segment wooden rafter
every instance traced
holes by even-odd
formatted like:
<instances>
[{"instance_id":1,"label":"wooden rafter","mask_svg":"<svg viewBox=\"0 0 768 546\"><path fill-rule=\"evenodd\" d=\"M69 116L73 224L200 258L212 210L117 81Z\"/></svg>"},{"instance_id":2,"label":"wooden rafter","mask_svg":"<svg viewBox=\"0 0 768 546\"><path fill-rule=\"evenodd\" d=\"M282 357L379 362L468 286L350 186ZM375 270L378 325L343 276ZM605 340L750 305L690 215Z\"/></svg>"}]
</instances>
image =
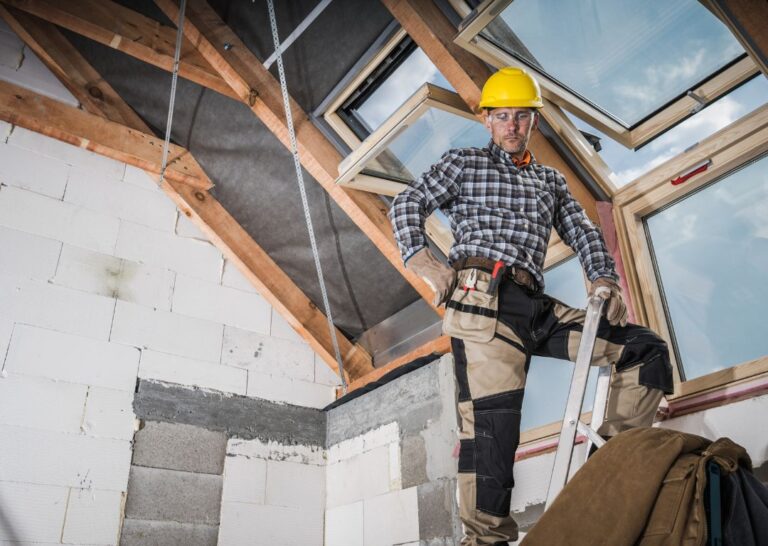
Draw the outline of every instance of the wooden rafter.
<instances>
[{"instance_id":1,"label":"wooden rafter","mask_svg":"<svg viewBox=\"0 0 768 546\"><path fill-rule=\"evenodd\" d=\"M23 27L22 37L33 50L41 45L33 38L40 31L48 34L47 46L54 45L41 57L75 96L92 95L89 85L96 85L106 101L88 101L87 107L92 113L68 106L9 83L0 82L0 119L139 167L153 173L159 173L162 141L148 134L149 129L119 96L55 28L39 21L30 27L6 10L0 9L0 13L10 25ZM206 189L213 185L187 150L174 145L170 156L180 158L169 166L162 188L184 214L199 226L228 259L232 261L266 299L333 369L337 369L326 318L293 282ZM352 344L337 330L343 361L350 378L355 379L372 370L371 358L363 348ZM179 169L186 168L195 170L195 179ZM109 121L112 116L120 121Z\"/></svg>"},{"instance_id":2,"label":"wooden rafter","mask_svg":"<svg viewBox=\"0 0 768 546\"><path fill-rule=\"evenodd\" d=\"M479 59L452 42L458 31L447 18L433 0L381 0L413 40L424 52L445 78L473 111L478 112L478 108L482 87L491 73L487 66ZM595 221L599 221L594 197L552 145L538 130L532 135L530 146L538 162L558 169L565 177L572 194L581 204L590 218Z\"/></svg>"},{"instance_id":3,"label":"wooden rafter","mask_svg":"<svg viewBox=\"0 0 768 546\"><path fill-rule=\"evenodd\" d=\"M176 30L110 0L0 0L3 3L95 41L165 70L172 71L176 36ZM182 47L179 76L236 99L241 99L198 53L195 47L185 40Z\"/></svg>"},{"instance_id":4,"label":"wooden rafter","mask_svg":"<svg viewBox=\"0 0 768 546\"><path fill-rule=\"evenodd\" d=\"M705 4L726 24L752 58L760 67L764 75L768 78L768 3L764 1L748 0L705 0Z\"/></svg>"},{"instance_id":5,"label":"wooden rafter","mask_svg":"<svg viewBox=\"0 0 768 546\"><path fill-rule=\"evenodd\" d=\"M254 113L286 147L290 147L280 84L236 35L204 0L191 0L186 7L184 33L204 58L234 90L238 96L252 98L245 101ZM404 268L401 257L393 236L386 205L379 197L366 192L345 189L335 183L342 156L316 127L295 100L291 99L291 105L302 166L329 194L367 236L389 261L430 305L434 294L420 278ZM154 0L171 20L178 20L178 3L174 0ZM232 46L225 50L224 43ZM257 93L254 98L252 89Z\"/></svg>"}]
</instances>

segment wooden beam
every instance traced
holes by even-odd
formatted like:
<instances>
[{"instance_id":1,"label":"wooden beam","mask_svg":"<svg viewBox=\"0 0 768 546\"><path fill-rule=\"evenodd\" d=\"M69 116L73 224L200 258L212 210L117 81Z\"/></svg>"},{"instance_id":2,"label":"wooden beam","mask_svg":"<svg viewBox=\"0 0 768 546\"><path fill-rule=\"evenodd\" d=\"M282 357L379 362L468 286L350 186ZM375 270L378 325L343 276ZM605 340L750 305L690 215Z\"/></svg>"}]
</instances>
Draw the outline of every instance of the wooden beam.
<instances>
[{"instance_id":1,"label":"wooden beam","mask_svg":"<svg viewBox=\"0 0 768 546\"><path fill-rule=\"evenodd\" d=\"M176 36L175 28L162 24L110 0L0 0L0 2L35 16L153 65L168 71L172 71ZM186 39L182 46L179 76L233 98L241 99L199 54Z\"/></svg>"},{"instance_id":2,"label":"wooden beam","mask_svg":"<svg viewBox=\"0 0 768 546\"><path fill-rule=\"evenodd\" d=\"M433 0L381 0L413 40L424 52L445 78L473 111L479 113L479 104L482 88L491 72L482 61L452 42L458 31L447 18ZM555 168L563 174L571 192L594 222L599 222L594 196L591 193L552 145L540 132L536 131L531 138L530 147L538 162Z\"/></svg>"},{"instance_id":3,"label":"wooden beam","mask_svg":"<svg viewBox=\"0 0 768 546\"><path fill-rule=\"evenodd\" d=\"M434 353L442 355L451 351L450 337L443 335L424 344L423 345L383 366L377 368L365 375L351 382L348 386L348 392L351 392L379 379L391 371L424 356ZM336 394L341 395L340 388Z\"/></svg>"},{"instance_id":4,"label":"wooden beam","mask_svg":"<svg viewBox=\"0 0 768 546\"><path fill-rule=\"evenodd\" d=\"M290 145L280 84L247 47L204 0L190 0L186 6L184 33L207 61L249 106L254 113L277 137L286 147ZM290 100L301 163L307 171L331 196L390 262L431 306L433 292L419 277L404 268L387 215L387 206L379 197L367 192L345 189L335 183L342 157L324 135L318 130L295 100ZM179 8L175 0L154 0L171 20L178 20ZM226 51L222 45L226 43L231 46ZM444 309L440 308L436 312L442 315Z\"/></svg>"},{"instance_id":5,"label":"wooden beam","mask_svg":"<svg viewBox=\"0 0 768 546\"><path fill-rule=\"evenodd\" d=\"M722 20L761 69L764 75L768 78L768 3L764 0L705 0L705 4Z\"/></svg>"},{"instance_id":6,"label":"wooden beam","mask_svg":"<svg viewBox=\"0 0 768 546\"><path fill-rule=\"evenodd\" d=\"M162 188L174 201L183 213L194 221L223 253L256 287L264 298L283 315L289 323L333 369L337 369L326 318L291 280L205 189L213 185L188 152L176 145L172 150L172 157L181 158L169 167ZM142 168L153 173L160 173L162 141L137 130L61 103L12 84L0 81L0 120L8 122ZM341 333L337 332L342 356L349 376L354 379L372 370L371 358L364 349L350 343ZM182 166L196 167L196 186L188 184L191 175L178 172Z\"/></svg>"},{"instance_id":7,"label":"wooden beam","mask_svg":"<svg viewBox=\"0 0 768 546\"><path fill-rule=\"evenodd\" d=\"M82 56L54 25L16 9L0 5L0 15L10 27L43 62L75 97L85 110L146 133L152 134L151 130L135 112L118 95L115 91Z\"/></svg>"}]
</instances>

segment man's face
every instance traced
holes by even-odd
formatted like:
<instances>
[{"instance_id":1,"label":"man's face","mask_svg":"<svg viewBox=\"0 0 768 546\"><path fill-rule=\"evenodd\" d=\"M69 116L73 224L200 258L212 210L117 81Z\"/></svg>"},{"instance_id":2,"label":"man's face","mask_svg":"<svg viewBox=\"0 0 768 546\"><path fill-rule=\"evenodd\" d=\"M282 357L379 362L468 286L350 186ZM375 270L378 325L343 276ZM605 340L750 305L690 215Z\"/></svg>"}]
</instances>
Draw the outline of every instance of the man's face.
<instances>
[{"instance_id":1,"label":"man's face","mask_svg":"<svg viewBox=\"0 0 768 546\"><path fill-rule=\"evenodd\" d=\"M486 126L490 132L494 143L508 153L518 158L522 158L533 130L537 126L538 116L535 110L524 108L497 108L487 111Z\"/></svg>"}]
</instances>

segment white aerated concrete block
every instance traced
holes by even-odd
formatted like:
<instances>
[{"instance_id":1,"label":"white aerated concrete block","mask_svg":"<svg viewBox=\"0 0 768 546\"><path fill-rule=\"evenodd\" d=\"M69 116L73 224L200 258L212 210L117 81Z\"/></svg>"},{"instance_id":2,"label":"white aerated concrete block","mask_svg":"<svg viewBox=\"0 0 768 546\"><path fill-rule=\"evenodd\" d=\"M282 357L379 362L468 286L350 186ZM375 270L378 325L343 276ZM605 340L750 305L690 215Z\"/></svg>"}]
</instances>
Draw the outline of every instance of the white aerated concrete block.
<instances>
[{"instance_id":1,"label":"white aerated concrete block","mask_svg":"<svg viewBox=\"0 0 768 546\"><path fill-rule=\"evenodd\" d=\"M3 369L14 326L14 322L13 321L2 316L0 316L0 370Z\"/></svg>"},{"instance_id":2,"label":"white aerated concrete block","mask_svg":"<svg viewBox=\"0 0 768 546\"><path fill-rule=\"evenodd\" d=\"M183 275L177 275L174 290L172 308L173 312L205 320L218 322L256 332L267 333L269 329L271 306L259 295L245 292L216 284L209 283Z\"/></svg>"},{"instance_id":3,"label":"white aerated concrete block","mask_svg":"<svg viewBox=\"0 0 768 546\"><path fill-rule=\"evenodd\" d=\"M59 543L64 522L69 488L23 483L0 482L0 511L3 523L0 523L0 540L13 540L13 545L18 546L18 541Z\"/></svg>"},{"instance_id":4,"label":"white aerated concrete block","mask_svg":"<svg viewBox=\"0 0 768 546\"><path fill-rule=\"evenodd\" d=\"M72 433L79 433L88 390L88 386L71 383L53 381L49 379L14 374L9 372L5 377L0 376L0 424Z\"/></svg>"},{"instance_id":5,"label":"white aerated concrete block","mask_svg":"<svg viewBox=\"0 0 768 546\"><path fill-rule=\"evenodd\" d=\"M0 183L25 189L52 197L60 200L64 194L70 168L67 164L60 160L44 156L29 150L8 144L0 144Z\"/></svg>"},{"instance_id":6,"label":"white aerated concrete block","mask_svg":"<svg viewBox=\"0 0 768 546\"><path fill-rule=\"evenodd\" d=\"M247 372L215 363L208 362L146 350L142 354L139 376L143 378L194 386L242 395L246 394L247 378Z\"/></svg>"},{"instance_id":7,"label":"white aerated concrete block","mask_svg":"<svg viewBox=\"0 0 768 546\"><path fill-rule=\"evenodd\" d=\"M223 330L223 325L164 311L155 310L118 300L110 340L120 343L200 360L219 363L220 359Z\"/></svg>"},{"instance_id":8,"label":"white aerated concrete block","mask_svg":"<svg viewBox=\"0 0 768 546\"><path fill-rule=\"evenodd\" d=\"M106 179L122 179L126 164L88 150L17 126L9 138L8 142L13 145L31 150L43 155L61 160L70 165L82 167L94 175Z\"/></svg>"},{"instance_id":9,"label":"white aerated concrete block","mask_svg":"<svg viewBox=\"0 0 768 546\"><path fill-rule=\"evenodd\" d=\"M12 125L4 121L0 121L0 142L6 143L8 138L12 131Z\"/></svg>"},{"instance_id":10,"label":"white aerated concrete block","mask_svg":"<svg viewBox=\"0 0 768 546\"><path fill-rule=\"evenodd\" d=\"M365 433L342 441L331 446L328 450L328 463L334 463L343 461L380 447L386 447L399 446L400 440L400 429L397 422L392 422L369 431Z\"/></svg>"},{"instance_id":11,"label":"white aerated concrete block","mask_svg":"<svg viewBox=\"0 0 768 546\"><path fill-rule=\"evenodd\" d=\"M298 509L246 503L223 502L222 507L218 546L323 546L323 512L309 513Z\"/></svg>"},{"instance_id":12,"label":"white aerated concrete block","mask_svg":"<svg viewBox=\"0 0 768 546\"><path fill-rule=\"evenodd\" d=\"M416 486L407 489L393 492L364 500L364 546L390 546L419 540L418 500Z\"/></svg>"},{"instance_id":13,"label":"white aerated concrete block","mask_svg":"<svg viewBox=\"0 0 768 546\"><path fill-rule=\"evenodd\" d=\"M5 277L0 277L0 313L6 318L15 322L29 324L76 335L106 340L109 335L115 304L114 300L38 281Z\"/></svg>"},{"instance_id":14,"label":"white aerated concrete block","mask_svg":"<svg viewBox=\"0 0 768 546\"><path fill-rule=\"evenodd\" d=\"M256 333L225 325L222 358L222 364L238 367L265 374L282 375L292 378L312 382L314 378L314 353L308 345Z\"/></svg>"},{"instance_id":15,"label":"white aerated concrete block","mask_svg":"<svg viewBox=\"0 0 768 546\"><path fill-rule=\"evenodd\" d=\"M315 353L314 356L314 382L323 385L333 386L335 387L341 385L341 380L338 374L332 369L328 365L320 356Z\"/></svg>"},{"instance_id":16,"label":"white aerated concrete block","mask_svg":"<svg viewBox=\"0 0 768 546\"><path fill-rule=\"evenodd\" d=\"M155 229L169 232L173 230L176 218L176 208L173 202L161 192L142 189L119 180L102 178L80 167L72 167L64 197L65 201Z\"/></svg>"},{"instance_id":17,"label":"white aerated concrete block","mask_svg":"<svg viewBox=\"0 0 768 546\"><path fill-rule=\"evenodd\" d=\"M124 493L116 491L72 489L70 495L66 513L66 520L63 532L63 544L81 544L116 545L120 531L123 500Z\"/></svg>"},{"instance_id":18,"label":"white aerated concrete block","mask_svg":"<svg viewBox=\"0 0 768 546\"><path fill-rule=\"evenodd\" d=\"M247 393L248 397L255 397L273 401L284 402L297 405L321 409L334 401L334 388L305 381L291 379L280 375L267 375L249 371Z\"/></svg>"},{"instance_id":19,"label":"white aerated concrete block","mask_svg":"<svg viewBox=\"0 0 768 546\"><path fill-rule=\"evenodd\" d=\"M123 181L131 185L151 191L162 193L157 183L156 179L158 175L151 174L144 170L132 165L125 165L125 170L123 178Z\"/></svg>"},{"instance_id":20,"label":"white aerated concrete block","mask_svg":"<svg viewBox=\"0 0 768 546\"><path fill-rule=\"evenodd\" d=\"M228 441L227 450L227 456L241 456L249 458L284 461L321 466L325 466L325 450L317 446L297 445L288 445L273 441L265 442L257 439L251 440L245 440L237 438L233 438Z\"/></svg>"},{"instance_id":21,"label":"white aerated concrete block","mask_svg":"<svg viewBox=\"0 0 768 546\"><path fill-rule=\"evenodd\" d=\"M363 501L358 502L330 509L326 511L325 518L325 546L360 546L364 544Z\"/></svg>"},{"instance_id":22,"label":"white aerated concrete block","mask_svg":"<svg viewBox=\"0 0 768 546\"><path fill-rule=\"evenodd\" d=\"M120 222L117 218L29 191L9 186L0 188L0 224L10 228L58 240L104 253L112 253L117 239Z\"/></svg>"},{"instance_id":23,"label":"white aerated concrete block","mask_svg":"<svg viewBox=\"0 0 768 546\"><path fill-rule=\"evenodd\" d=\"M18 69L23 60L23 52L24 44L12 30L7 32L0 32L0 66L14 70Z\"/></svg>"},{"instance_id":24,"label":"white aerated concrete block","mask_svg":"<svg viewBox=\"0 0 768 546\"><path fill-rule=\"evenodd\" d=\"M277 337L300 343L306 343L304 339L300 336L276 310L273 310L271 320L271 326L269 334L274 337Z\"/></svg>"},{"instance_id":25,"label":"white aerated concrete block","mask_svg":"<svg viewBox=\"0 0 768 546\"><path fill-rule=\"evenodd\" d=\"M25 48L23 60L16 69L0 65L0 80L4 80L72 106L79 107L79 102L59 81L29 48Z\"/></svg>"},{"instance_id":26,"label":"white aerated concrete block","mask_svg":"<svg viewBox=\"0 0 768 546\"><path fill-rule=\"evenodd\" d=\"M71 288L85 291L107 297L111 297L161 310L170 310L171 300L175 275L172 271L163 268L135 263L111 256L64 244L53 283Z\"/></svg>"},{"instance_id":27,"label":"white aerated concrete block","mask_svg":"<svg viewBox=\"0 0 768 546\"><path fill-rule=\"evenodd\" d=\"M133 439L136 418L133 411L133 405L134 392L109 389L98 387L90 387L87 396L82 426L82 431L86 434L93 437L123 439L129 441Z\"/></svg>"},{"instance_id":28,"label":"white aerated concrete block","mask_svg":"<svg viewBox=\"0 0 768 546\"><path fill-rule=\"evenodd\" d=\"M177 210L177 215L175 227L175 234L180 237L197 239L203 241L209 241L208 237L184 214Z\"/></svg>"},{"instance_id":29,"label":"white aerated concrete block","mask_svg":"<svg viewBox=\"0 0 768 546\"><path fill-rule=\"evenodd\" d=\"M390 490L390 479L389 446L382 446L345 460L327 466L327 506L332 508L385 493Z\"/></svg>"},{"instance_id":30,"label":"white aerated concrete block","mask_svg":"<svg viewBox=\"0 0 768 546\"><path fill-rule=\"evenodd\" d=\"M265 504L297 508L311 513L323 510L325 498L325 467L281 461L275 461L269 460L267 464L266 493Z\"/></svg>"},{"instance_id":31,"label":"white aerated concrete block","mask_svg":"<svg viewBox=\"0 0 768 546\"><path fill-rule=\"evenodd\" d=\"M0 436L3 440L0 444L0 481L13 481L91 489L126 490L131 456L131 442L120 440L93 438L82 435L58 433L3 425L0 429Z\"/></svg>"},{"instance_id":32,"label":"white aerated concrete block","mask_svg":"<svg viewBox=\"0 0 768 546\"><path fill-rule=\"evenodd\" d=\"M230 260L225 260L221 284L229 287L234 288L248 292L257 293L256 289L238 269L236 265Z\"/></svg>"},{"instance_id":33,"label":"white aerated concrete block","mask_svg":"<svg viewBox=\"0 0 768 546\"><path fill-rule=\"evenodd\" d=\"M137 373L140 353L137 349L113 343L60 333L17 323L8 353L5 369L10 373L15 373L133 392Z\"/></svg>"},{"instance_id":34,"label":"white aerated concrete block","mask_svg":"<svg viewBox=\"0 0 768 546\"><path fill-rule=\"evenodd\" d=\"M0 275L12 277L45 280L52 278L55 273L62 247L62 243L54 240L3 227L0 227Z\"/></svg>"},{"instance_id":35,"label":"white aerated concrete block","mask_svg":"<svg viewBox=\"0 0 768 546\"><path fill-rule=\"evenodd\" d=\"M264 504L265 498L267 467L267 460L242 456L227 456L225 460L222 501L227 501L260 504Z\"/></svg>"},{"instance_id":36,"label":"white aerated concrete block","mask_svg":"<svg viewBox=\"0 0 768 546\"><path fill-rule=\"evenodd\" d=\"M219 283L222 265L222 258L220 252L211 244L195 240L179 237L170 232L156 230L131 222L121 221L119 233L115 250L115 255L128 260L170 269L176 272L213 283Z\"/></svg>"}]
</instances>

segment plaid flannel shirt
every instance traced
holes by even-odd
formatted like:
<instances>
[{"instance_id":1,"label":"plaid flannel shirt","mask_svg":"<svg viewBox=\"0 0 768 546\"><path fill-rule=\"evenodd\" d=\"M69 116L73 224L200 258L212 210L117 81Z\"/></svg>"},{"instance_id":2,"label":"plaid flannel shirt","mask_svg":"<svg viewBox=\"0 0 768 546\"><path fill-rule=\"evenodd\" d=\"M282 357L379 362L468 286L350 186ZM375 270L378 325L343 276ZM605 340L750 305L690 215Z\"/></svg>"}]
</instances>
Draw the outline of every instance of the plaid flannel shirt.
<instances>
[{"instance_id":1,"label":"plaid flannel shirt","mask_svg":"<svg viewBox=\"0 0 768 546\"><path fill-rule=\"evenodd\" d=\"M464 257L482 257L504 261L507 265L525 269L533 275L540 288L544 289L543 266L552 227L556 230L565 243L575 250L590 281L600 277L607 277L618 280L613 259L607 250L600 231L588 218L582 208L569 192L564 177L555 169L538 164L533 159L528 165L517 167L509 154L491 141L486 148L467 148L450 150L435 164L394 199L389 214L404 262L427 244L423 224L427 216L438 208L446 213L456 241L450 250L449 261L453 263Z\"/></svg>"}]
</instances>

